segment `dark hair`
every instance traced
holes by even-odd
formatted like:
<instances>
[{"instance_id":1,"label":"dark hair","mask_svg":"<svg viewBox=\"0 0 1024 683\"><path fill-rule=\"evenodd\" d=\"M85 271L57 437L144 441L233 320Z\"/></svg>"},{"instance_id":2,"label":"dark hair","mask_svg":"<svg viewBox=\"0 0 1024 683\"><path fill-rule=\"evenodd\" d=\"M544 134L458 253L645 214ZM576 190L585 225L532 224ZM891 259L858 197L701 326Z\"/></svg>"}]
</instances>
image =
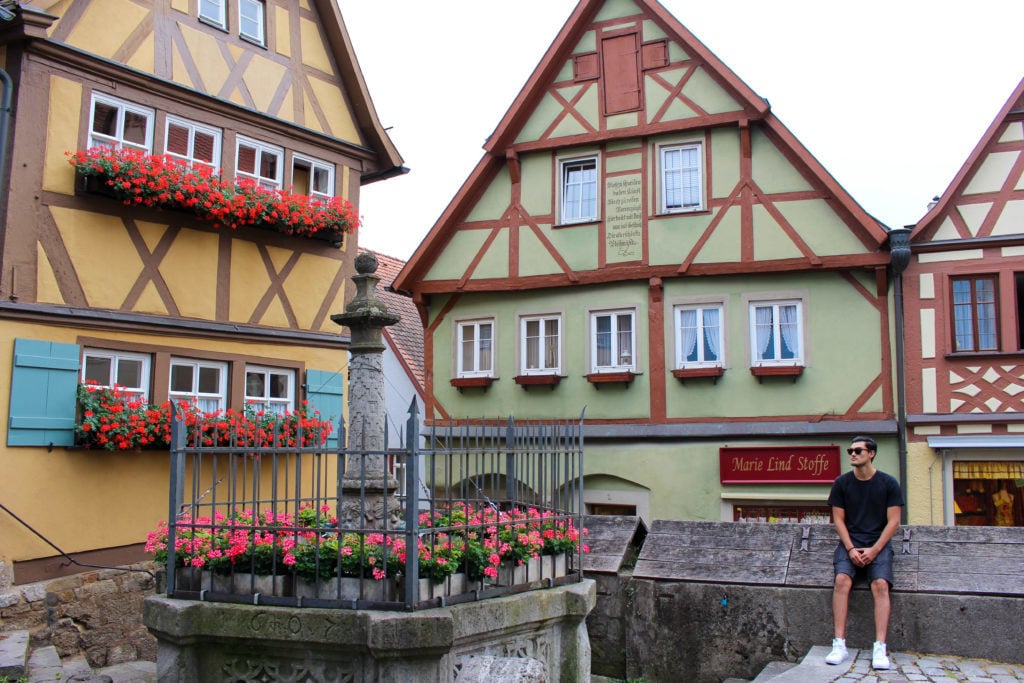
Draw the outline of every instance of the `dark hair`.
<instances>
[{"instance_id":1,"label":"dark hair","mask_svg":"<svg viewBox=\"0 0 1024 683\"><path fill-rule=\"evenodd\" d=\"M868 436L856 436L851 439L851 443L863 442L869 451L876 452L877 454L877 445L876 441L872 438Z\"/></svg>"}]
</instances>

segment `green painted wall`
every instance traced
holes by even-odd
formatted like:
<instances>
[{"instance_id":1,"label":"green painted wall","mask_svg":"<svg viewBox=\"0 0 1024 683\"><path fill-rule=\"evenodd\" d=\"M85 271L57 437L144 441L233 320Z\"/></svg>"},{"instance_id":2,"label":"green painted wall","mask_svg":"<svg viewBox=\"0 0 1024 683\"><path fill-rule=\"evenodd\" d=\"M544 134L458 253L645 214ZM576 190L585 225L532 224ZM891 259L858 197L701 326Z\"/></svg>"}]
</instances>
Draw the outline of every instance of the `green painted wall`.
<instances>
[{"instance_id":1,"label":"green painted wall","mask_svg":"<svg viewBox=\"0 0 1024 683\"><path fill-rule=\"evenodd\" d=\"M586 471L585 488L594 478L597 490L625 490L650 489L651 519L721 520L723 497L729 502L748 502L755 504L767 494L777 500L792 497L790 504L818 505L827 502L830 485L721 485L719 469L719 443L671 440L627 443L590 439L585 446ZM815 439L738 440L724 445L735 446L824 445L836 444L843 450L855 434L843 437ZM878 468L898 478L897 445L895 439L878 438L879 450L875 463ZM850 470L845 451L841 450L841 473ZM617 482L608 477L618 477L625 481Z\"/></svg>"},{"instance_id":2,"label":"green painted wall","mask_svg":"<svg viewBox=\"0 0 1024 683\"><path fill-rule=\"evenodd\" d=\"M789 275L735 276L666 279L663 290L665 395L668 418L746 418L764 416L819 415L826 419L846 414L882 370L879 313L843 276L832 272ZM448 384L453 375L452 359L445 354L434 358L435 389L442 404L453 415L474 414L485 403L488 413L526 418L569 417L586 404L588 419L641 419L649 416L650 355L646 281L616 284L518 292L513 298L504 293L463 295L434 334L434 349L452 348L454 320L492 316L496 322L496 380L486 393L476 389L460 393ZM793 296L805 296L805 370L795 381L788 377L759 380L750 374L749 307L744 297ZM715 383L708 380L677 381L669 373L675 365L673 306L694 297L722 297L725 304L725 375ZM639 377L628 387L590 384L583 376L589 372L588 311L633 306L637 312ZM513 382L519 371L519 315L561 312L564 321L563 378L558 387L524 389ZM862 408L862 412L881 412L883 396L876 391ZM863 275L860 285L869 289L873 284Z\"/></svg>"}]
</instances>

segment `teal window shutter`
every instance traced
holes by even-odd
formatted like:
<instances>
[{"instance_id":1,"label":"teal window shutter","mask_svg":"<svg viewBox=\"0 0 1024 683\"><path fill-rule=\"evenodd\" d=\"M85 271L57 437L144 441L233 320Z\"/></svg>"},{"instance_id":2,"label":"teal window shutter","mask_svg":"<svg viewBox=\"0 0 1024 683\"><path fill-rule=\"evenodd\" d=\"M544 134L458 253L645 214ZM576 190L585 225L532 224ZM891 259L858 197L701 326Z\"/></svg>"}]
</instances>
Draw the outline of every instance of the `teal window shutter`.
<instances>
[{"instance_id":1,"label":"teal window shutter","mask_svg":"<svg viewBox=\"0 0 1024 683\"><path fill-rule=\"evenodd\" d=\"M334 429L326 444L331 448L339 448L338 440L339 426L343 413L344 375L339 372L327 371L308 369L306 373L306 398L309 403L310 412L317 410L320 414L320 419L332 421Z\"/></svg>"},{"instance_id":2,"label":"teal window shutter","mask_svg":"<svg viewBox=\"0 0 1024 683\"><path fill-rule=\"evenodd\" d=\"M10 409L7 440L7 446L73 446L80 361L79 345L27 339L15 339L13 368L10 388Z\"/></svg>"}]
</instances>

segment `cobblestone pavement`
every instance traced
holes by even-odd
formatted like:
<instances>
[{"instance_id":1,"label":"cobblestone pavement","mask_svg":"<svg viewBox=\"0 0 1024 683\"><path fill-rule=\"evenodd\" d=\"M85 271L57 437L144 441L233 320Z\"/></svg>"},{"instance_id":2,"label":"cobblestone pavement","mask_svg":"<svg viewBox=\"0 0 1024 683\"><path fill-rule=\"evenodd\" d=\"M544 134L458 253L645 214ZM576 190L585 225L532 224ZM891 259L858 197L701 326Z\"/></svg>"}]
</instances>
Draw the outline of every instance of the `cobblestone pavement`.
<instances>
[{"instance_id":1,"label":"cobblestone pavement","mask_svg":"<svg viewBox=\"0 0 1024 683\"><path fill-rule=\"evenodd\" d=\"M1024 664L1011 664L991 662L987 660L938 655L928 655L909 652L891 652L890 657L892 668L886 671L877 671L871 668L871 650L860 650L845 672L838 671L834 678L827 679L832 683L877 683L886 682L897 683L907 682L952 683L956 682L981 683L1013 683L1024 682ZM843 670L842 664L835 669Z\"/></svg>"}]
</instances>

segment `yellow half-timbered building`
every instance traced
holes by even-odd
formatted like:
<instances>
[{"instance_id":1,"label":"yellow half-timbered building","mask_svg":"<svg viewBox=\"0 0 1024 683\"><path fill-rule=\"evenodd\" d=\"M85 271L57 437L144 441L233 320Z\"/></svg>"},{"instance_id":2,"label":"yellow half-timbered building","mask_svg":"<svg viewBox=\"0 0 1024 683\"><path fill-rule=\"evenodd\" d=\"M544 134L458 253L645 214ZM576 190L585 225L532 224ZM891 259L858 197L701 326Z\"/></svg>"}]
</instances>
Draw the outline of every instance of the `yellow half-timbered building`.
<instances>
[{"instance_id":1,"label":"yellow half-timbered building","mask_svg":"<svg viewBox=\"0 0 1024 683\"><path fill-rule=\"evenodd\" d=\"M348 339L329 316L342 310L351 292L360 186L404 172L402 160L378 121L337 4L332 0L42 0L31 4L3 3L10 16L0 20L0 60L3 70L0 260L0 376L9 387L1 392L0 502L65 551L105 565L139 559L146 532L167 516L167 451L86 449L75 435L77 387L84 382L120 386L152 403L185 398L212 412L257 404L270 411L298 411L306 400L334 422L342 417ZM236 204L217 222L198 216L199 209L168 198L158 207L124 199L99 176L69 162L89 149L167 159L226 181L338 207L346 219L323 230L265 217L245 222ZM0 559L13 564L18 583L52 575L54 550L6 514L0 513ZM290 218L302 221L308 216L293 203Z\"/></svg>"}]
</instances>

